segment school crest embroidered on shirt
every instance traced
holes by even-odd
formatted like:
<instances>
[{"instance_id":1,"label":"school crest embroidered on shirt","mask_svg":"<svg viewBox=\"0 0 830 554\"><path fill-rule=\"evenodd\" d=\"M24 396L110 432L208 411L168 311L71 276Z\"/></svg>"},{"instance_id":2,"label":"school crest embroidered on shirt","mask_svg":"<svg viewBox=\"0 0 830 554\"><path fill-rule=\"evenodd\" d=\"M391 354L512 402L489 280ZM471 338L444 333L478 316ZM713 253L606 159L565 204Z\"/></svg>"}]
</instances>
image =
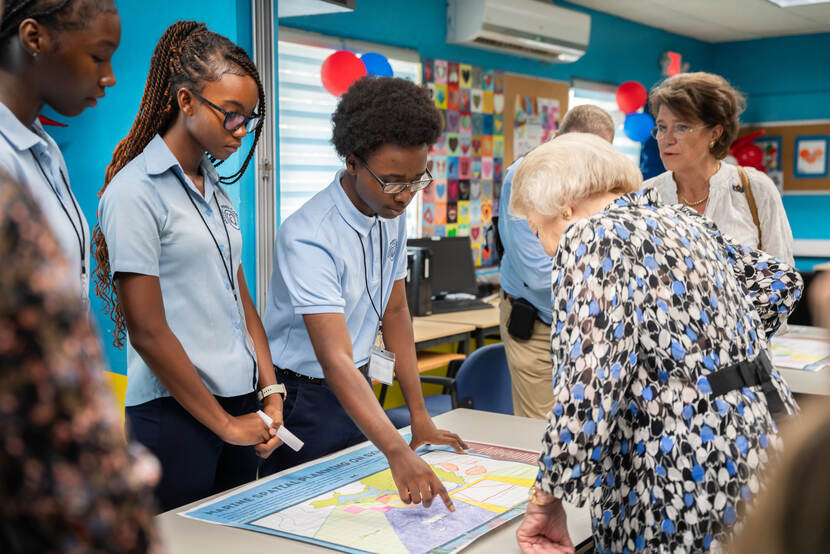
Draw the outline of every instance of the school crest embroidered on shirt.
<instances>
[{"instance_id":1,"label":"school crest embroidered on shirt","mask_svg":"<svg viewBox=\"0 0 830 554\"><path fill-rule=\"evenodd\" d=\"M394 260L396 256L398 247L398 239L392 239L389 244L388 251L388 258Z\"/></svg>"},{"instance_id":2,"label":"school crest embroidered on shirt","mask_svg":"<svg viewBox=\"0 0 830 554\"><path fill-rule=\"evenodd\" d=\"M221 212L223 220L226 224L230 225L238 230L240 229L237 212L230 206L222 206Z\"/></svg>"}]
</instances>

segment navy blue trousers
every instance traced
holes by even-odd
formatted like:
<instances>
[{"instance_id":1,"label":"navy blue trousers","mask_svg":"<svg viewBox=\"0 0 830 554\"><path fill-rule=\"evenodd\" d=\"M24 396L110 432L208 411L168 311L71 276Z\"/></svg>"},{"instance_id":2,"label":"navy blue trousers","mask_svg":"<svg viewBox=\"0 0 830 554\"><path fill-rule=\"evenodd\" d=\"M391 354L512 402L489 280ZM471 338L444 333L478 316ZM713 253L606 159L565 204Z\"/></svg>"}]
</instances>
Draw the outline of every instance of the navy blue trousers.
<instances>
[{"instance_id":1,"label":"navy blue trousers","mask_svg":"<svg viewBox=\"0 0 830 554\"><path fill-rule=\"evenodd\" d=\"M226 443L192 416L173 397L163 397L135 406L126 406L129 434L136 440L148 448L161 461L162 477L155 493L162 510L166 511L248 482L255 479L259 459L255 454L252 446L234 446ZM238 416L257 411L258 405L254 392L245 395L233 397L216 397L222 407L231 415Z\"/></svg>"},{"instance_id":2,"label":"navy blue trousers","mask_svg":"<svg viewBox=\"0 0 830 554\"><path fill-rule=\"evenodd\" d=\"M287 395L284 403L283 416L285 427L306 443L299 452L295 452L285 445L281 445L260 465L260 476L266 476L348 447L367 439L352 421L328 385L324 383L311 383L281 372L278 376L278 380L286 385Z\"/></svg>"}]
</instances>

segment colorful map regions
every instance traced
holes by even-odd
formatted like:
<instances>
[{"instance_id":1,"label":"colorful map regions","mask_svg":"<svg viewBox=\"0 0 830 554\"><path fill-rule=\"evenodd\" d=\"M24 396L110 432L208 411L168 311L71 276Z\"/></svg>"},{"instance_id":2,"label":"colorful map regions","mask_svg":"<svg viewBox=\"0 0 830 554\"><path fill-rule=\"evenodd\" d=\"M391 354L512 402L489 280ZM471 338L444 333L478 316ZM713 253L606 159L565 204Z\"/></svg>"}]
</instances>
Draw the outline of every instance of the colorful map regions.
<instances>
[{"instance_id":1,"label":"colorful map regions","mask_svg":"<svg viewBox=\"0 0 830 554\"><path fill-rule=\"evenodd\" d=\"M422 456L429 463L453 499L456 511L450 513L438 498L428 509L418 505L406 505L401 502L389 468L255 521L253 525L304 536L328 543L334 543L360 551L383 553L426 553L483 524L526 501L528 488L533 484L539 468L533 465L444 451L431 451Z\"/></svg>"}]
</instances>

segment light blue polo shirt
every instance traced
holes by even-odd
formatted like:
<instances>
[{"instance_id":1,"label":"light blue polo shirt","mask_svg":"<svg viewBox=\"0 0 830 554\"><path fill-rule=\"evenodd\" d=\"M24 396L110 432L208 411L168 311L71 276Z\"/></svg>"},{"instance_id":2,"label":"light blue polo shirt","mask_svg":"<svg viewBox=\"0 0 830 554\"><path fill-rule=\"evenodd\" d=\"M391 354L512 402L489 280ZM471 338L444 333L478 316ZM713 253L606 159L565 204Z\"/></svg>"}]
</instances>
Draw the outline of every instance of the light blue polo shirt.
<instances>
[{"instance_id":1,"label":"light blue polo shirt","mask_svg":"<svg viewBox=\"0 0 830 554\"><path fill-rule=\"evenodd\" d=\"M504 254L500 266L500 285L507 294L527 300L537 309L539 318L550 326L552 319L552 258L547 255L539 240L531 230L526 219L517 217L509 213L509 204L513 177L522 159L518 158L507 170L503 181L499 203L499 218L498 227L500 239L504 247Z\"/></svg>"},{"instance_id":2,"label":"light blue polo shirt","mask_svg":"<svg viewBox=\"0 0 830 554\"><path fill-rule=\"evenodd\" d=\"M339 182L345 171L341 170L329 186L314 196L281 224L274 247L274 267L270 283L264 322L274 365L311 377L324 378L323 371L316 357L303 318L303 314L340 313L344 315L352 343L354 362L358 368L367 362L379 328L379 320L369 298L369 293L381 315L386 307L394 282L405 278L407 267L405 214L393 219L366 216L358 210L347 196ZM381 298L381 259L383 264L383 298ZM364 258L361 250L365 251L366 271L364 275ZM381 255L380 232L381 226L383 242Z\"/></svg>"},{"instance_id":3,"label":"light blue polo shirt","mask_svg":"<svg viewBox=\"0 0 830 554\"><path fill-rule=\"evenodd\" d=\"M254 391L256 375L254 357L246 344L247 331L241 302L236 300L215 243L188 197L192 198L221 248L223 259L228 263L228 235L232 252L231 270L235 284L241 261L242 241L237 214L227 193L218 183L217 171L205 157L201 163L201 172L204 176L205 194L204 198L188 178L162 138L156 135L144 150L114 177L101 199L98 212L100 225L106 239L112 273L125 272L155 276L159 279L167 323L183 347L208 389L216 396L233 397ZM170 394L128 341L127 347L128 373L126 405L133 406ZM176 175L182 178L187 186L186 192Z\"/></svg>"},{"instance_id":4,"label":"light blue polo shirt","mask_svg":"<svg viewBox=\"0 0 830 554\"><path fill-rule=\"evenodd\" d=\"M69 176L61 151L55 142L45 131L39 121L35 121L32 128L28 128L0 101L0 169L30 190L55 236L70 265L72 277L78 280L73 288L79 291L84 302L89 300L90 235L88 224L78 203L69 186ZM83 258L81 254L81 242L83 246Z\"/></svg>"}]
</instances>

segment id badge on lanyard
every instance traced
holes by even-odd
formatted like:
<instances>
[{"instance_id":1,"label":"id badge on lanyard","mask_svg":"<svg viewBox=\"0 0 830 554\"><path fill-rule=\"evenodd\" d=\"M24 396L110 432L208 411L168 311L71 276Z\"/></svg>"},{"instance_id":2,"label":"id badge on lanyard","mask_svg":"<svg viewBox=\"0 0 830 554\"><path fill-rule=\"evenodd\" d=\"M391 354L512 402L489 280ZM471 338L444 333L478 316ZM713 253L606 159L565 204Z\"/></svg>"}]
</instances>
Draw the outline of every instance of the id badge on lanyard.
<instances>
[{"instance_id":1,"label":"id badge on lanyard","mask_svg":"<svg viewBox=\"0 0 830 554\"><path fill-rule=\"evenodd\" d=\"M368 368L368 377L386 385L392 385L394 381L395 353L385 350L382 335L382 322L378 330L375 343L370 353ZM378 220L380 271L380 310L375 304L368 283L368 271L366 265L366 255L361 235L356 232L361 245L363 256L366 291L374 311L380 321L382 321L383 311L383 263L384 259L383 250L383 225Z\"/></svg>"},{"instance_id":2,"label":"id badge on lanyard","mask_svg":"<svg viewBox=\"0 0 830 554\"><path fill-rule=\"evenodd\" d=\"M395 357L395 353L385 349L382 336L382 326L378 332L375 344L372 349L370 355L368 369L368 374L370 378L386 385L393 385L394 379Z\"/></svg>"}]
</instances>

